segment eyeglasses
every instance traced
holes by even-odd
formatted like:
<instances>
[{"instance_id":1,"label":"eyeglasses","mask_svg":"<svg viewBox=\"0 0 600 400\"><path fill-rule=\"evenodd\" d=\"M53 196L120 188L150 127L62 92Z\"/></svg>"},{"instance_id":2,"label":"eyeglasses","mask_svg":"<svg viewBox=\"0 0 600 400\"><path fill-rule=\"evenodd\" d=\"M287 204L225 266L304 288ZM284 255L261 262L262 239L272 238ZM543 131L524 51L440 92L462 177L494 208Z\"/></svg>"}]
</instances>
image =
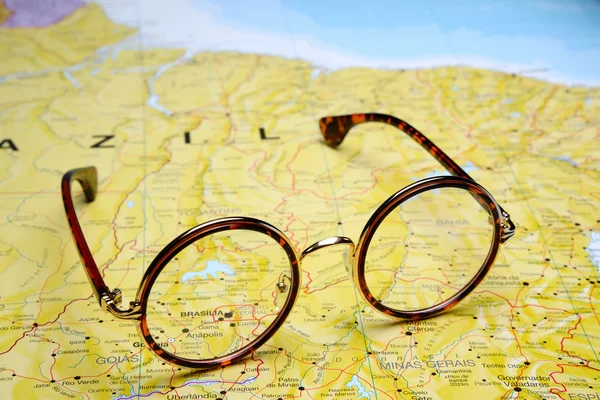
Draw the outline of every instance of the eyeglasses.
<instances>
[{"instance_id":1,"label":"eyeglasses","mask_svg":"<svg viewBox=\"0 0 600 400\"><path fill-rule=\"evenodd\" d=\"M388 115L372 113L327 117L320 119L320 128L328 146L334 148L340 145L351 128L364 122L379 122L399 128L423 147L453 175L426 178L403 188L384 201L367 222L357 243L344 236L336 236L318 241L299 253L285 234L267 222L247 217L219 218L199 225L178 236L159 253L145 272L135 298L126 309L120 308L122 297L121 290L108 288L90 252L76 214L71 193L71 182L79 181L88 202L94 201L97 193L97 172L95 166L70 170L63 176L61 188L67 218L85 270L101 308L117 318L137 321L138 329L147 346L163 360L174 365L193 368L208 368L228 365L250 354L266 342L285 321L299 293L301 260L309 254L324 247L340 244L349 246L352 279L366 301L377 310L393 318L416 320L431 317L454 306L478 285L492 266L500 245L514 235L515 225L490 194L441 150L408 123Z\"/></svg>"}]
</instances>

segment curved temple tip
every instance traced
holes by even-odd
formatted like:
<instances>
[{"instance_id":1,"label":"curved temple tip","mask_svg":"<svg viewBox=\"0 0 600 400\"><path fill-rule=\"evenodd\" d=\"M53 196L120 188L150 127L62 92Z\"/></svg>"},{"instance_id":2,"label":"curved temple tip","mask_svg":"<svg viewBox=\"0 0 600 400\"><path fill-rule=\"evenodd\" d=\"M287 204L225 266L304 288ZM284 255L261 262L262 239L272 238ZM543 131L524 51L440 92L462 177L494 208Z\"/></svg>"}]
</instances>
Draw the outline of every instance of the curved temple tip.
<instances>
[{"instance_id":1,"label":"curved temple tip","mask_svg":"<svg viewBox=\"0 0 600 400\"><path fill-rule=\"evenodd\" d=\"M97 171L96 167L92 166L87 167L79 168L68 171L64 176L62 180L66 179L70 182L77 180L81 185L85 196L87 201L91 202L95 200L97 192Z\"/></svg>"},{"instance_id":2,"label":"curved temple tip","mask_svg":"<svg viewBox=\"0 0 600 400\"><path fill-rule=\"evenodd\" d=\"M91 202L95 200L97 193L97 169L93 166L88 166L80 169L82 177L78 179L82 186L83 191L88 202Z\"/></svg>"},{"instance_id":3,"label":"curved temple tip","mask_svg":"<svg viewBox=\"0 0 600 400\"><path fill-rule=\"evenodd\" d=\"M328 146L334 148L340 145L353 124L351 120L351 116L330 116L322 118L319 121L320 130Z\"/></svg>"}]
</instances>

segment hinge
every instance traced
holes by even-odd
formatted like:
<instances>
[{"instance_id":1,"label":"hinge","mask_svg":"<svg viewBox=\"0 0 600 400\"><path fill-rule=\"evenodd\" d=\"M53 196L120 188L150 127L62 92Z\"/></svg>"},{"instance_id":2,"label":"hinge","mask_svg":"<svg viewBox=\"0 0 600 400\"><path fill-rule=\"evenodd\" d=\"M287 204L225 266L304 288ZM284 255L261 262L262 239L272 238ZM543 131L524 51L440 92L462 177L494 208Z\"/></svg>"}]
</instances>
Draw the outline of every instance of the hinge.
<instances>
[{"instance_id":1,"label":"hinge","mask_svg":"<svg viewBox=\"0 0 600 400\"><path fill-rule=\"evenodd\" d=\"M101 293L101 307L106 311L107 311L117 318L126 319L139 319L142 314L141 310L141 306L138 301L134 301L130 302L130 306L128 310L123 310L119 308L122 302L122 293L119 288L115 288L115 289L108 293Z\"/></svg>"},{"instance_id":2,"label":"hinge","mask_svg":"<svg viewBox=\"0 0 600 400\"><path fill-rule=\"evenodd\" d=\"M109 303L110 304L114 304L112 305L119 306L122 302L122 293L120 289L119 288L115 288L114 290L109 293L105 293L107 292L101 294L101 306L104 310L108 310Z\"/></svg>"}]
</instances>

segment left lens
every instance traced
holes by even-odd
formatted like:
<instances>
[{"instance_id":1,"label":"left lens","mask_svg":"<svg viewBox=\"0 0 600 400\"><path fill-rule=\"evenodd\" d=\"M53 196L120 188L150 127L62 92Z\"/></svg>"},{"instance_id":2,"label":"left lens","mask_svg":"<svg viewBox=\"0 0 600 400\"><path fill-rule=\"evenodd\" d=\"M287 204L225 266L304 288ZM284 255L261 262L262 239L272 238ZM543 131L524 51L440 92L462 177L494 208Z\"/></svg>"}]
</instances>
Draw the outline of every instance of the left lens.
<instances>
[{"instance_id":1,"label":"left lens","mask_svg":"<svg viewBox=\"0 0 600 400\"><path fill-rule=\"evenodd\" d=\"M239 350L252 345L276 320L292 292L292 270L289 258L283 247L270 236L253 230L233 229L210 234L200 238L183 249L165 266L152 286L146 310L146 320L149 334L162 350L174 357L197 361L210 360L227 356Z\"/></svg>"},{"instance_id":2,"label":"left lens","mask_svg":"<svg viewBox=\"0 0 600 400\"><path fill-rule=\"evenodd\" d=\"M494 225L489 210L477 201L478 195L466 188L436 187L409 198L391 210L376 229L370 241L365 259L364 278L368 291L376 302L393 311L412 312L429 309L445 302L463 290L480 271L493 245Z\"/></svg>"}]
</instances>

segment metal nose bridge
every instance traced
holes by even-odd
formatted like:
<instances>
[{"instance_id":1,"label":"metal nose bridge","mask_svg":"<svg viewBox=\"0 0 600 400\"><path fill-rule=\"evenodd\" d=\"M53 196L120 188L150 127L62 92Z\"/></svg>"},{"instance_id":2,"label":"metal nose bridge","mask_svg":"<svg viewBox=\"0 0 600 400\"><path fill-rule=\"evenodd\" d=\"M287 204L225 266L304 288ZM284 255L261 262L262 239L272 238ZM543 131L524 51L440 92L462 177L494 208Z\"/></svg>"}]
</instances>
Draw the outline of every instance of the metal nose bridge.
<instances>
[{"instance_id":1,"label":"metal nose bridge","mask_svg":"<svg viewBox=\"0 0 600 400\"><path fill-rule=\"evenodd\" d=\"M342 236L336 236L328 238L319 241L313 244L301 252L300 261L302 261L305 256L319 249L330 246L338 244L348 244L351 248L351 253L354 253L355 245L353 241L350 238Z\"/></svg>"}]
</instances>

